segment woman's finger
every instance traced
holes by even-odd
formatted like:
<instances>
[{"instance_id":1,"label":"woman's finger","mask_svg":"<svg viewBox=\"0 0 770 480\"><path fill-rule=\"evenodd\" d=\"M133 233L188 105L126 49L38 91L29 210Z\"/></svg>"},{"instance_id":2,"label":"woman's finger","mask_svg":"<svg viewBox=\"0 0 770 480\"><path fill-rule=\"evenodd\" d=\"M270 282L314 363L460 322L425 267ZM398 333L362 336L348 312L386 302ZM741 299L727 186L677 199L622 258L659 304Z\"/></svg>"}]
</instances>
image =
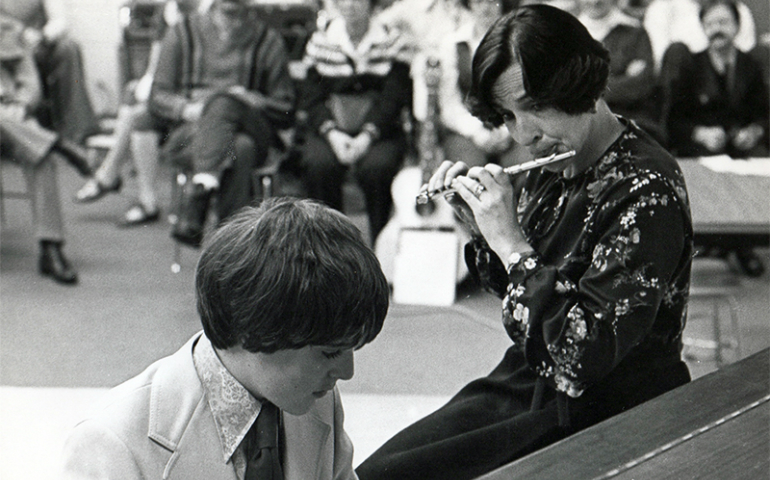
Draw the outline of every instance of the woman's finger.
<instances>
[{"instance_id":1,"label":"woman's finger","mask_svg":"<svg viewBox=\"0 0 770 480\"><path fill-rule=\"evenodd\" d=\"M444 187L451 187L452 181L457 177L465 174L468 170L468 165L461 161L454 163L447 172L444 183Z\"/></svg>"},{"instance_id":2,"label":"woman's finger","mask_svg":"<svg viewBox=\"0 0 770 480\"><path fill-rule=\"evenodd\" d=\"M480 200L480 196L486 191L486 187L477 180L468 176L457 176L452 185L471 208L478 206Z\"/></svg>"},{"instance_id":3,"label":"woman's finger","mask_svg":"<svg viewBox=\"0 0 770 480\"><path fill-rule=\"evenodd\" d=\"M451 185L452 180L459 175L461 175L467 171L467 165L462 162L458 162L454 163L450 161L444 161L435 172L429 181L428 186L428 190L432 191L436 190L440 190Z\"/></svg>"},{"instance_id":4,"label":"woman's finger","mask_svg":"<svg viewBox=\"0 0 770 480\"><path fill-rule=\"evenodd\" d=\"M472 167L465 176L487 189L494 187L496 180L494 176L484 167ZM476 188L473 184L468 187L472 190Z\"/></svg>"},{"instance_id":5,"label":"woman's finger","mask_svg":"<svg viewBox=\"0 0 770 480\"><path fill-rule=\"evenodd\" d=\"M446 176L446 173L453 164L453 162L449 161L443 161L439 166L428 181L428 190L430 191L435 190L439 188L444 185L444 180Z\"/></svg>"},{"instance_id":6,"label":"woman's finger","mask_svg":"<svg viewBox=\"0 0 770 480\"><path fill-rule=\"evenodd\" d=\"M503 167L497 164L489 163L484 167L487 172L489 172L492 177L498 182L505 181L509 181L508 175L504 171Z\"/></svg>"}]
</instances>

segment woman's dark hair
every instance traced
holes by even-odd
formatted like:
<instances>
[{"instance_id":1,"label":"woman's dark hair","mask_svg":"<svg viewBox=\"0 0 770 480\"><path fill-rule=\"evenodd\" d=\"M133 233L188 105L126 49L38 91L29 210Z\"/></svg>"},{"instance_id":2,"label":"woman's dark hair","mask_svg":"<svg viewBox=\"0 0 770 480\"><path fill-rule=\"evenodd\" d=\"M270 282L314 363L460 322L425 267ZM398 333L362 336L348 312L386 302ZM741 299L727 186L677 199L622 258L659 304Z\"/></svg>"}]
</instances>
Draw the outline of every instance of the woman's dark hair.
<instances>
[{"instance_id":1,"label":"woman's dark hair","mask_svg":"<svg viewBox=\"0 0 770 480\"><path fill-rule=\"evenodd\" d=\"M699 17L702 22L706 14L711 10L717 6L722 5L726 6L728 8L736 22L737 25L740 25L740 14L736 2L729 0L707 0L702 6L699 12Z\"/></svg>"},{"instance_id":2,"label":"woman's dark hair","mask_svg":"<svg viewBox=\"0 0 770 480\"><path fill-rule=\"evenodd\" d=\"M374 339L381 330L388 308L389 288L376 256L363 240L359 231L344 215L315 201L292 198L266 199L258 208L247 206L207 237L196 271L197 306L205 334L218 350L241 345L246 351L270 353L280 350L301 348L308 345L335 345L358 348Z\"/></svg>"},{"instance_id":3,"label":"woman's dark hair","mask_svg":"<svg viewBox=\"0 0 770 480\"><path fill-rule=\"evenodd\" d=\"M493 97L493 87L500 76L514 64L521 66L525 91L537 107L552 108L573 115L591 111L606 88L609 75L609 53L601 43L593 39L586 29L575 17L564 11L547 5L538 4L520 7L496 21L484 37L473 58L472 77L472 86L467 99L468 106L473 114L492 126L499 126L504 123L498 107L498 103Z\"/></svg>"}]
</instances>

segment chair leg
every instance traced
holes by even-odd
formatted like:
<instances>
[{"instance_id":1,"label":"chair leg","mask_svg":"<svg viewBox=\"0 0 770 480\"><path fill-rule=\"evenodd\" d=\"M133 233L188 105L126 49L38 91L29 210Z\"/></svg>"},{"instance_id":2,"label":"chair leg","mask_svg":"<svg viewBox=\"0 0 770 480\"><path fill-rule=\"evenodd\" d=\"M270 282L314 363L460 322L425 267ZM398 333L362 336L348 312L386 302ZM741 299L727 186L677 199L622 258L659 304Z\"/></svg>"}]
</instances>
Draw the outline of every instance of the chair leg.
<instances>
[{"instance_id":1,"label":"chair leg","mask_svg":"<svg viewBox=\"0 0 770 480\"><path fill-rule=\"evenodd\" d=\"M736 358L743 358L742 351L742 338L738 317L738 310L739 312L737 301L733 295L729 295L727 300L730 312L730 320L734 338L734 347Z\"/></svg>"},{"instance_id":2,"label":"chair leg","mask_svg":"<svg viewBox=\"0 0 770 480\"><path fill-rule=\"evenodd\" d=\"M188 180L188 176L185 172L180 170L176 174L172 183L171 204L168 219L169 224L173 227L179 220L179 211L182 195L186 184ZM181 247L180 243L172 238L173 246L173 256L171 270L174 273L179 273L181 270Z\"/></svg>"},{"instance_id":3,"label":"chair leg","mask_svg":"<svg viewBox=\"0 0 770 480\"><path fill-rule=\"evenodd\" d=\"M715 298L712 303L712 320L713 335L715 346L715 363L717 368L721 368L723 365L723 347L724 343L721 337L721 331L719 309L719 299Z\"/></svg>"}]
</instances>

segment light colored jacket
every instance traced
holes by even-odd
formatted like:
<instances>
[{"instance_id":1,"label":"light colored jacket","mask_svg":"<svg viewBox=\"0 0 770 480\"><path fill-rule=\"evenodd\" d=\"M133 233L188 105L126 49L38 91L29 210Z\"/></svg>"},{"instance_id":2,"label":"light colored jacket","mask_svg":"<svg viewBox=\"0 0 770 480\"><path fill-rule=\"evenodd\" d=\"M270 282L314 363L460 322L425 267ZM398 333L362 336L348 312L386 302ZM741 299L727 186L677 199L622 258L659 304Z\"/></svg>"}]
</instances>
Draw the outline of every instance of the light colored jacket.
<instances>
[{"instance_id":1,"label":"light colored jacket","mask_svg":"<svg viewBox=\"0 0 770 480\"><path fill-rule=\"evenodd\" d=\"M232 463L226 463L214 420L193 363L193 347L201 334L197 334L177 352L152 364L144 372L111 390L101 411L77 425L67 441L64 450L62 479L175 479L238 480ZM283 455L284 475L287 480L317 480L357 479L352 467L353 446L343 428L343 412L337 389L317 401L309 412L299 417L282 412L285 440Z\"/></svg>"}]
</instances>

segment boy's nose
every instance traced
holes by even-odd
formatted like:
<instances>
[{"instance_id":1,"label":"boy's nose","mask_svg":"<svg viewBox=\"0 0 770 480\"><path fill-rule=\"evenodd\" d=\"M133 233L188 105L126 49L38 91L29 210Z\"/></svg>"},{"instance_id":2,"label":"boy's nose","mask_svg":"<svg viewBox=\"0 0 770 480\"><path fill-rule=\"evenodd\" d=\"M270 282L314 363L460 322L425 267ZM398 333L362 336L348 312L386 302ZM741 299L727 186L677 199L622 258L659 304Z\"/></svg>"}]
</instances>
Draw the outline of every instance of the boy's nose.
<instances>
[{"instance_id":1,"label":"boy's nose","mask_svg":"<svg viewBox=\"0 0 770 480\"><path fill-rule=\"evenodd\" d=\"M350 380L354 375L354 353L352 349L346 351L341 354L335 363L333 368L330 374L334 377L341 380Z\"/></svg>"}]
</instances>

